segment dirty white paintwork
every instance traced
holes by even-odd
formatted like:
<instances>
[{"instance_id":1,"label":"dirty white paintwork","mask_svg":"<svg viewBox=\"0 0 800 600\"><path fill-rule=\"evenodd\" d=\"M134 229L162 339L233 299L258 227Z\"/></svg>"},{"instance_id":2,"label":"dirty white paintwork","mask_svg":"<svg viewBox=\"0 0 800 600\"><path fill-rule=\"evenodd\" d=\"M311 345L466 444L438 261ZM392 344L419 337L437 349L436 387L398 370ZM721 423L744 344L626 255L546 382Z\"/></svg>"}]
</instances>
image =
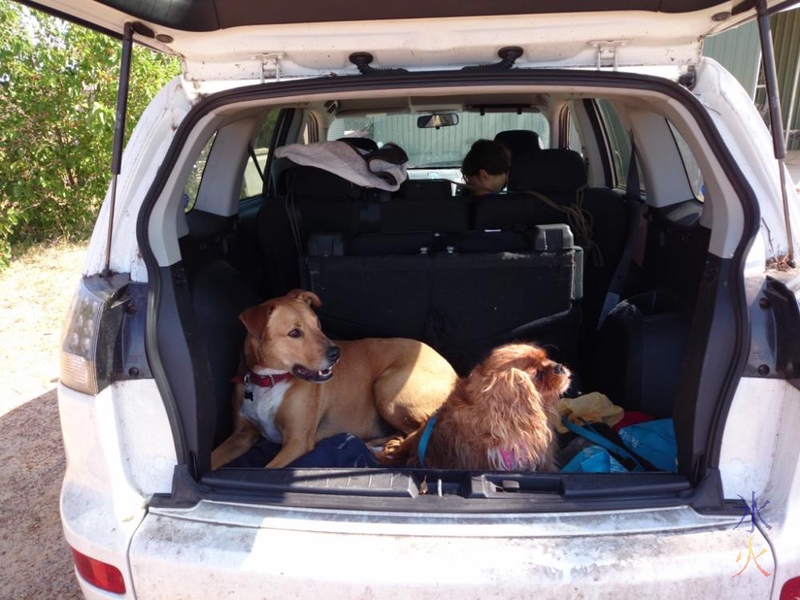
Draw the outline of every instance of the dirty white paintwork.
<instances>
[{"instance_id":1,"label":"dirty white paintwork","mask_svg":"<svg viewBox=\"0 0 800 600\"><path fill-rule=\"evenodd\" d=\"M114 218L114 234L112 239L110 269L119 273L130 273L132 281L139 282L147 281L147 272L137 244L136 225L140 208L178 126L192 106L179 77L166 85L151 102L137 123L123 154L118 182ZM106 252L109 211L111 205L109 188L97 219L87 253L84 269L84 275L98 274L103 270Z\"/></svg>"},{"instance_id":2,"label":"dirty white paintwork","mask_svg":"<svg viewBox=\"0 0 800 600\"><path fill-rule=\"evenodd\" d=\"M58 389L60 418L67 461L67 466L61 493L60 508L65 537L70 546L87 555L115 566L121 570L126 580L126 587L131 588L126 556L130 539L144 516L148 499L154 493L169 492L176 459L175 450L164 407L153 379L114 383L96 396L79 393L61 384ZM87 597L106 597L108 595L92 596L97 590L78 578Z\"/></svg>"},{"instance_id":3,"label":"dirty white paintwork","mask_svg":"<svg viewBox=\"0 0 800 600\"><path fill-rule=\"evenodd\" d=\"M406 599L441 597L486 599L527 598L767 598L772 581L751 567L735 579L733 575L742 568L735 559L751 538L757 553L767 545L760 535L734 530L739 517L703 517L684 507L664 510L571 514L485 516L359 513L340 511L311 511L253 507L233 509L205 501L192 511L155 511L149 515L131 545L131 564L139 598L238 598L361 598ZM176 580L163 556L180 559L186 579ZM759 564L770 573L775 570L770 552L759 558Z\"/></svg>"},{"instance_id":4,"label":"dirty white paintwork","mask_svg":"<svg viewBox=\"0 0 800 600\"><path fill-rule=\"evenodd\" d=\"M747 377L740 380L725 425L720 458L720 467L725 498L734 499L741 495L748 499L752 491L761 497L767 486L773 459L779 440L778 434L781 427L781 416L784 408L787 386L786 381Z\"/></svg>"}]
</instances>

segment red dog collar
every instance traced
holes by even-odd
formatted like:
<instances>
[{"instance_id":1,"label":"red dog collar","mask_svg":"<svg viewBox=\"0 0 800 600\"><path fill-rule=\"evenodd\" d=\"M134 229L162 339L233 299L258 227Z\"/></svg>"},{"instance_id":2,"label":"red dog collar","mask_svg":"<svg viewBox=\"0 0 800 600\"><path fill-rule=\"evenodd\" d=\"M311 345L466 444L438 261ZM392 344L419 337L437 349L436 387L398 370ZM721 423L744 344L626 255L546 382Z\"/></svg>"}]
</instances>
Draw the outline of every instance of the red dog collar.
<instances>
[{"instance_id":1,"label":"red dog collar","mask_svg":"<svg viewBox=\"0 0 800 600\"><path fill-rule=\"evenodd\" d=\"M289 372L272 375L259 375L249 370L244 376L237 376L231 381L238 383L250 383L259 387L266 388L270 388L282 381L290 379L294 376Z\"/></svg>"}]
</instances>

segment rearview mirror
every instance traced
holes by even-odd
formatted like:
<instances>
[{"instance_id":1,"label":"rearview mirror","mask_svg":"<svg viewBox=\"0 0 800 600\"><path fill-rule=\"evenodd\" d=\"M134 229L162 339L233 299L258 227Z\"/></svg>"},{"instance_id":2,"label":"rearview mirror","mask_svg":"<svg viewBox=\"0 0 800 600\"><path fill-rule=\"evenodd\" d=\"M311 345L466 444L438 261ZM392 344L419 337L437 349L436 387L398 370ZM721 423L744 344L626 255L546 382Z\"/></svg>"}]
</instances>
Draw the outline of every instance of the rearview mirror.
<instances>
[{"instance_id":1,"label":"rearview mirror","mask_svg":"<svg viewBox=\"0 0 800 600\"><path fill-rule=\"evenodd\" d=\"M444 126L453 126L459 124L459 115L454 113L447 113L443 114L424 115L417 118L417 128L435 128L437 129Z\"/></svg>"}]
</instances>

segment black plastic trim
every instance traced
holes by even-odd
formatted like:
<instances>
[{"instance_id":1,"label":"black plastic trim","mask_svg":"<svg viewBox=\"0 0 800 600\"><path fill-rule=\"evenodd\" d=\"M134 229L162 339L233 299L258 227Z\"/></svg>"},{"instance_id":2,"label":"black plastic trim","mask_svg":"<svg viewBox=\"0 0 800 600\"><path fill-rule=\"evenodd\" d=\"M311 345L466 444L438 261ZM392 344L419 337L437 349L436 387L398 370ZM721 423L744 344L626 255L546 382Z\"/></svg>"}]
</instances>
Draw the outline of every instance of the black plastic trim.
<instances>
[{"instance_id":1,"label":"black plastic trim","mask_svg":"<svg viewBox=\"0 0 800 600\"><path fill-rule=\"evenodd\" d=\"M114 380L132 380L153 378L147 357L145 341L146 329L146 307L148 290L146 284L133 282L127 287L128 299L124 308L125 312L122 324L120 344L120 362L118 371L114 376Z\"/></svg>"},{"instance_id":2,"label":"black plastic trim","mask_svg":"<svg viewBox=\"0 0 800 600\"><path fill-rule=\"evenodd\" d=\"M603 147L598 149L601 159L605 182L605 186L614 189L617 185L615 173L609 157L612 152L607 133L598 114L598 108L593 99L584 99L583 104L591 125L595 140L602 141Z\"/></svg>"},{"instance_id":3,"label":"black plastic trim","mask_svg":"<svg viewBox=\"0 0 800 600\"><path fill-rule=\"evenodd\" d=\"M486 473L455 470L441 471L414 469L399 470L377 469L223 469L205 475L198 484L183 467L175 471L172 494L155 497L151 505L161 507L187 507L203 500L227 502L256 502L266 505L290 505L294 507L386 511L409 511L432 513L455 511L474 513L576 511L645 508L690 505L699 498L703 507L709 507L708 498L715 496L700 488L694 490L685 477L668 473L558 474ZM720 499L716 509L722 508L721 494L716 494Z\"/></svg>"},{"instance_id":4,"label":"black plastic trim","mask_svg":"<svg viewBox=\"0 0 800 600\"><path fill-rule=\"evenodd\" d=\"M795 381L800 377L800 312L797 299L794 294L783 282L771 277L767 277L764 292L768 307L772 312L774 317L776 334L775 363L775 371L783 377Z\"/></svg>"}]
</instances>

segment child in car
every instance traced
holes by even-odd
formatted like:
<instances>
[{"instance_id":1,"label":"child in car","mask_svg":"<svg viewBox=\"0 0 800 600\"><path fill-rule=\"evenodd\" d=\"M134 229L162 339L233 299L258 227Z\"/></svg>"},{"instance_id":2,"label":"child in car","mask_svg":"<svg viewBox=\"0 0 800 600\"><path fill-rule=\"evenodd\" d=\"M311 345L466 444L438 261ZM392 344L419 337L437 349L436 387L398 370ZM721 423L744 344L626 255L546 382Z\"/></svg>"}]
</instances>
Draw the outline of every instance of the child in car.
<instances>
[{"instance_id":1,"label":"child in car","mask_svg":"<svg viewBox=\"0 0 800 600\"><path fill-rule=\"evenodd\" d=\"M502 143L486 139L479 139L473 143L462 164L461 170L466 183L465 194L469 196L479 196L498 193L507 185L510 168L511 157L509 151Z\"/></svg>"}]
</instances>

